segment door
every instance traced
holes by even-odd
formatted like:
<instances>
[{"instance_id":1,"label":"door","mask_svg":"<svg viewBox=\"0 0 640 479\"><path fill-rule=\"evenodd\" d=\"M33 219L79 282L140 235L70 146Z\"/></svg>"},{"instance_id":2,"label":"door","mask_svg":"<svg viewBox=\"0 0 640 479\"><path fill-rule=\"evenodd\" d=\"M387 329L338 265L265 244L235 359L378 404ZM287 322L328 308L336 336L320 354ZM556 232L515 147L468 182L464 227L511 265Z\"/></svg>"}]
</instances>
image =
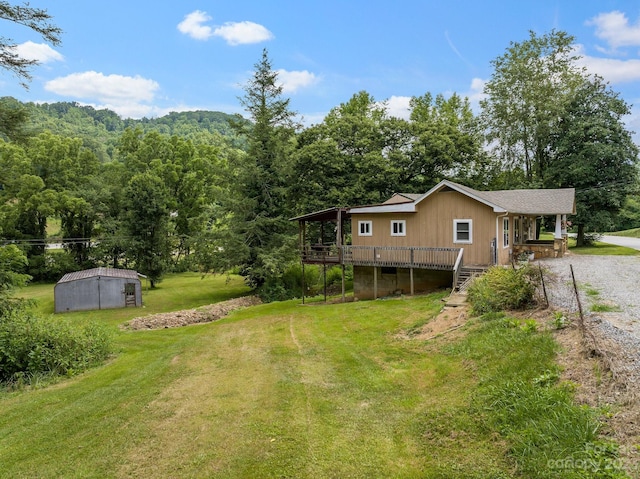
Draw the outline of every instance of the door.
<instances>
[{"instance_id":1,"label":"door","mask_svg":"<svg viewBox=\"0 0 640 479\"><path fill-rule=\"evenodd\" d=\"M132 306L135 307L136 305L136 292L135 283L126 283L125 286L125 306L128 307Z\"/></svg>"}]
</instances>

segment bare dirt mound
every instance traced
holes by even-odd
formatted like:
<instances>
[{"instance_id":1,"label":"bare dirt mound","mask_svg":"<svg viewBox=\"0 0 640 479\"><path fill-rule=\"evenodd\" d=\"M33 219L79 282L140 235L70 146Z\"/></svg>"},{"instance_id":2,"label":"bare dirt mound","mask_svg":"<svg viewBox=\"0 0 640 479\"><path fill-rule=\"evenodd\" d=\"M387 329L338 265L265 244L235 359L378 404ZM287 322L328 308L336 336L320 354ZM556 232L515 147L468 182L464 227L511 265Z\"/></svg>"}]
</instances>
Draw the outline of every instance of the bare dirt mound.
<instances>
[{"instance_id":1,"label":"bare dirt mound","mask_svg":"<svg viewBox=\"0 0 640 479\"><path fill-rule=\"evenodd\" d=\"M225 316L235 310L255 305L260 304L261 300L253 295L224 301L195 309L156 314L135 318L123 324L121 329L134 330L145 330L171 328L215 321Z\"/></svg>"}]
</instances>

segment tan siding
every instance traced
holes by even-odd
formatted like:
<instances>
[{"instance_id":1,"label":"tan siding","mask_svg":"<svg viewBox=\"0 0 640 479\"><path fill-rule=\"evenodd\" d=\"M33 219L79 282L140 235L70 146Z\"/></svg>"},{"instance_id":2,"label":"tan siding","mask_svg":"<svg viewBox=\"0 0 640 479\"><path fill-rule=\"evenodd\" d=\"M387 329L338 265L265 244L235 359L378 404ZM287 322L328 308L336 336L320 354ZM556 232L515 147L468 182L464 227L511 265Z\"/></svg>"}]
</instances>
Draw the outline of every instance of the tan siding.
<instances>
[{"instance_id":1,"label":"tan siding","mask_svg":"<svg viewBox=\"0 0 640 479\"><path fill-rule=\"evenodd\" d=\"M419 203L417 213L379 214L353 214L352 219L352 244L362 246L412 246L435 247L464 247L464 264L491 264L491 242L496 235L496 213L489 207L455 191L442 191L433 194ZM472 244L458 244L453 242L453 219L472 219ZM407 235L402 237L391 237L391 220L406 220ZM358 236L358 220L372 220L372 236L366 237ZM499 254L502 261L501 241L499 237Z\"/></svg>"}]
</instances>

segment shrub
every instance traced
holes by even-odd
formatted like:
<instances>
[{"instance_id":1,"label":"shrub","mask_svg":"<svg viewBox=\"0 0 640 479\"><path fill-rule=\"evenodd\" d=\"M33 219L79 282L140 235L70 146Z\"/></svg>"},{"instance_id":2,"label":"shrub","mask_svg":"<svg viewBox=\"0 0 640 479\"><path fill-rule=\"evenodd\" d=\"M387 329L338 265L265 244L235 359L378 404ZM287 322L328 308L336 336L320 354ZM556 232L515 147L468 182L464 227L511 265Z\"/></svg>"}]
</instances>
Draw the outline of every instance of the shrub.
<instances>
[{"instance_id":1,"label":"shrub","mask_svg":"<svg viewBox=\"0 0 640 479\"><path fill-rule=\"evenodd\" d=\"M256 292L264 302L278 301L302 297L302 269L301 264L297 263L289 266L280 277L269 277L265 282ZM322 292L324 285L322 266L308 265L305 268L305 296L314 296ZM327 268L326 277L327 286L334 286L342 283L342 274L341 267L335 266L331 268ZM347 269L345 276L347 281L352 280L352 269Z\"/></svg>"},{"instance_id":2,"label":"shrub","mask_svg":"<svg viewBox=\"0 0 640 479\"><path fill-rule=\"evenodd\" d=\"M583 246L594 246L597 241L598 241L602 238L602 234L594 232L588 232L590 233L585 233L583 239Z\"/></svg>"},{"instance_id":3,"label":"shrub","mask_svg":"<svg viewBox=\"0 0 640 479\"><path fill-rule=\"evenodd\" d=\"M27 312L19 311L0 318L0 381L7 382L21 377L43 375L72 375L103 362L112 352L112 340L105 328L99 325L92 324L82 327L74 324L67 320L39 318Z\"/></svg>"},{"instance_id":4,"label":"shrub","mask_svg":"<svg viewBox=\"0 0 640 479\"><path fill-rule=\"evenodd\" d=\"M481 314L506 310L514 310L523 309L534 302L536 288L539 275L528 265L523 265L516 269L497 266L492 267L483 275L475 280L468 289L468 299L475 314Z\"/></svg>"}]
</instances>

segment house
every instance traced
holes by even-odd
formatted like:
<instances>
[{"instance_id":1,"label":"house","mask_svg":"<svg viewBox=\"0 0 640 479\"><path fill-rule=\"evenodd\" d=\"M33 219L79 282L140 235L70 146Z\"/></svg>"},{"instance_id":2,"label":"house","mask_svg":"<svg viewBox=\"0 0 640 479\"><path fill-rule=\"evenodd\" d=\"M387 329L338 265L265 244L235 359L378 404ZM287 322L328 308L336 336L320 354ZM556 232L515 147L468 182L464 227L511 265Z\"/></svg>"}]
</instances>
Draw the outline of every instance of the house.
<instances>
[{"instance_id":1,"label":"house","mask_svg":"<svg viewBox=\"0 0 640 479\"><path fill-rule=\"evenodd\" d=\"M575 214L575 189L531 189L488 191L479 191L444 179L425 194L396 194L382 204L347 208L335 208L294 218L300 225L300 242L303 264L352 264L354 269L354 296L361 299L379 297L397 293L412 294L444 286L455 287L466 272L494 265L504 265L523 256L528 258L557 257L564 255L567 246L566 215ZM540 219L544 216L555 216L554 240L539 240ZM308 232L314 222L320 224L319 242L311 244ZM335 225L330 230L335 231L335 241L327 240L327 224ZM350 226L351 241L345 241Z\"/></svg>"},{"instance_id":2,"label":"house","mask_svg":"<svg viewBox=\"0 0 640 479\"><path fill-rule=\"evenodd\" d=\"M140 276L136 271L110 268L94 268L65 274L58 282L54 288L55 306L55 313L84 310L92 310L129 307L142 306L142 297Z\"/></svg>"}]
</instances>

